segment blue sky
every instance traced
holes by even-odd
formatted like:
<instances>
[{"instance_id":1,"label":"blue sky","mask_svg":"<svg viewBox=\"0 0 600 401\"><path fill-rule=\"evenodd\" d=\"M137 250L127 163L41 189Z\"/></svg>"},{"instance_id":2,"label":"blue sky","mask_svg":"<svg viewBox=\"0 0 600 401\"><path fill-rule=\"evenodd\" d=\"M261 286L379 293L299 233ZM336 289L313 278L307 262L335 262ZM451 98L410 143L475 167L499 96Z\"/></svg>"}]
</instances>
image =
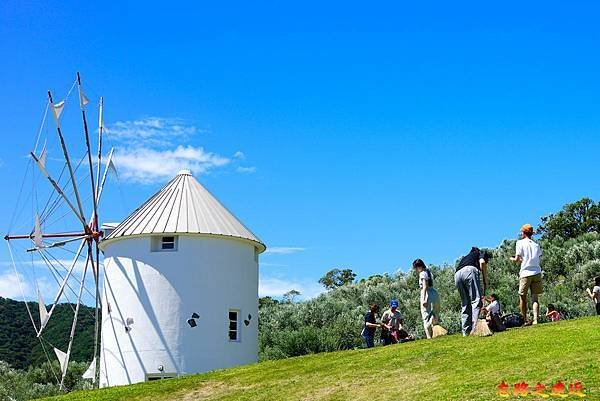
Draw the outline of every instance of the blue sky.
<instances>
[{"instance_id":1,"label":"blue sky","mask_svg":"<svg viewBox=\"0 0 600 401\"><path fill-rule=\"evenodd\" d=\"M0 98L0 131L2 135L0 182L5 192L0 224L8 232L17 191L44 112L48 88L61 99L70 88L76 71L81 71L87 94L93 102L104 95L108 141L117 148L120 181L110 178L102 211L103 221L120 221L169 179L179 168L192 167L200 181L272 249L261 258L261 295L276 295L293 288L309 296L319 291L318 278L333 267L352 268L360 277L407 268L417 256L429 263L452 262L472 245L494 246L506 238L514 238L521 223L530 222L584 196L599 199L598 166L600 115L598 2L544 2L491 4L432 2L422 5L352 2L223 2L172 6L164 3L111 4L88 2L39 3L8 0L0 10ZM13 295L14 283L5 246L0 251L0 296ZM75 123L67 134L73 143L83 140ZM50 124L44 134L55 135Z\"/></svg>"}]
</instances>

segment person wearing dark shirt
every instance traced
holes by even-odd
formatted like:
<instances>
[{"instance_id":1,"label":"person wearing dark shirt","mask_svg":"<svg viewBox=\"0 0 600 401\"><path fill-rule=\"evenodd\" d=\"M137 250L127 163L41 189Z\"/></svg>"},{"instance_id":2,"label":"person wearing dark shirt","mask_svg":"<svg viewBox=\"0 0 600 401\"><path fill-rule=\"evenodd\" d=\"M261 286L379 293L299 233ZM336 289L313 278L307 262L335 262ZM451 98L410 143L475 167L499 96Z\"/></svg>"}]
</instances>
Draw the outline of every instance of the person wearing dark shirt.
<instances>
[{"instance_id":1,"label":"person wearing dark shirt","mask_svg":"<svg viewBox=\"0 0 600 401\"><path fill-rule=\"evenodd\" d=\"M487 271L487 264L489 256L477 247L473 247L469 253L461 259L456 269L455 278L455 284L460 294L462 307L461 312L461 323L463 336L469 335L474 329L478 321L480 311L483 304L482 299L486 291L488 282ZM483 293L481 290L481 275L483 275Z\"/></svg>"},{"instance_id":2,"label":"person wearing dark shirt","mask_svg":"<svg viewBox=\"0 0 600 401\"><path fill-rule=\"evenodd\" d=\"M374 347L374 339L376 330L380 325L376 323L376 315L379 310L379 306L376 304L372 304L369 310L364 317L364 326L362 332L363 339L365 340L366 347L369 348Z\"/></svg>"}]
</instances>

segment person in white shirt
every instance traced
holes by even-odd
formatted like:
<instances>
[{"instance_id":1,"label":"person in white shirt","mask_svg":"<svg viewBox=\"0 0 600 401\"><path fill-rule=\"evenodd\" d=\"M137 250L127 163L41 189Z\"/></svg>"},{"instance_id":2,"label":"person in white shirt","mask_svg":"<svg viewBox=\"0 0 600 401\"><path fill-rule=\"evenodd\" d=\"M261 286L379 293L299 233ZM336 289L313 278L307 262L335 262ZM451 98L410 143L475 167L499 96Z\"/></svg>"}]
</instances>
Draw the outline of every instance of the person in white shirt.
<instances>
[{"instance_id":1,"label":"person in white shirt","mask_svg":"<svg viewBox=\"0 0 600 401\"><path fill-rule=\"evenodd\" d=\"M500 304L498 300L498 296L496 294L492 294L490 297L490 301L488 305L483 308L488 312L488 316L490 316L494 314L500 314L501 312L501 308Z\"/></svg>"},{"instance_id":2,"label":"person in white shirt","mask_svg":"<svg viewBox=\"0 0 600 401\"><path fill-rule=\"evenodd\" d=\"M501 319L502 307L497 295L494 292L490 297L486 297L487 305L482 309L487 312L486 319L488 326L492 332L500 332L505 330L506 328Z\"/></svg>"},{"instance_id":3,"label":"person in white shirt","mask_svg":"<svg viewBox=\"0 0 600 401\"><path fill-rule=\"evenodd\" d=\"M594 278L594 284L595 284L592 290L591 291L590 288L586 288L588 296L594 301L597 315L600 315L600 276L598 276Z\"/></svg>"},{"instance_id":4,"label":"person in white shirt","mask_svg":"<svg viewBox=\"0 0 600 401\"><path fill-rule=\"evenodd\" d=\"M542 253L540 245L533 241L533 225L526 224L521 227L522 239L517 241L515 256L509 259L521 265L520 272L519 294L520 300L520 310L526 325L538 323L539 307L539 296L542 292L542 271L540 265L540 257ZM533 312L533 321L528 321L527 316L528 309L527 300L527 294L530 289L531 293Z\"/></svg>"},{"instance_id":5,"label":"person in white shirt","mask_svg":"<svg viewBox=\"0 0 600 401\"><path fill-rule=\"evenodd\" d=\"M433 276L430 270L426 266L422 259L416 259L413 263L413 268L419 276L420 298L420 306L424 329L427 339L433 338L433 325L437 324L438 322L440 310L440 298L438 293L433 286Z\"/></svg>"}]
</instances>

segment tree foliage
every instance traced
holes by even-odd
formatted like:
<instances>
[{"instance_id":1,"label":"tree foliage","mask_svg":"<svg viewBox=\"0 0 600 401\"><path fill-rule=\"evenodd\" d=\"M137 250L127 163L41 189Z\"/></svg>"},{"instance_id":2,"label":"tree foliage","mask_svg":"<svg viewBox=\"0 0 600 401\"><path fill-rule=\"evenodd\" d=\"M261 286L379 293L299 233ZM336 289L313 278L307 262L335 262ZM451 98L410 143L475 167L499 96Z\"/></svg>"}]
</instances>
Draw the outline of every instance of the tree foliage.
<instances>
[{"instance_id":1,"label":"tree foliage","mask_svg":"<svg viewBox=\"0 0 600 401\"><path fill-rule=\"evenodd\" d=\"M298 291L293 289L283 294L283 299L284 303L293 303L294 301L297 296L301 295L302 294Z\"/></svg>"},{"instance_id":2,"label":"tree foliage","mask_svg":"<svg viewBox=\"0 0 600 401\"><path fill-rule=\"evenodd\" d=\"M324 276L319 279L319 283L321 284L328 290L334 289L345 285L353 283L357 275L350 269L342 269L334 268L326 273Z\"/></svg>"},{"instance_id":3,"label":"tree foliage","mask_svg":"<svg viewBox=\"0 0 600 401\"><path fill-rule=\"evenodd\" d=\"M65 378L63 391L59 388L60 368L58 361L54 361L50 363L46 362L36 367L30 367L26 370L21 370L11 367L6 361L0 361L0 401L23 401L31 399L59 395L74 390L87 389L92 387L91 380L82 379L81 377L87 368L87 363L79 362L70 362L68 366Z\"/></svg>"},{"instance_id":4,"label":"tree foliage","mask_svg":"<svg viewBox=\"0 0 600 401\"><path fill-rule=\"evenodd\" d=\"M555 238L559 238L566 239L575 238L583 234L593 232L600 232L600 204L588 198L584 198L576 202L567 204L558 212L541 218L541 223L538 227L537 232L542 235L542 238L551 240Z\"/></svg>"}]
</instances>

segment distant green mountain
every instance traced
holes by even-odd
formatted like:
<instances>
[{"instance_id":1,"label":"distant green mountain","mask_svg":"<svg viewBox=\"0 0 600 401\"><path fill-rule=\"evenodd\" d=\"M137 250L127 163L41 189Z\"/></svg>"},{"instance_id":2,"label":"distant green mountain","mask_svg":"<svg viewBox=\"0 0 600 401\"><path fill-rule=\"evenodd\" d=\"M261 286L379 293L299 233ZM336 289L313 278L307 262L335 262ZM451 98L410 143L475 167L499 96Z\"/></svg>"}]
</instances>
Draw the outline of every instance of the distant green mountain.
<instances>
[{"instance_id":1,"label":"distant green mountain","mask_svg":"<svg viewBox=\"0 0 600 401\"><path fill-rule=\"evenodd\" d=\"M47 361L44 351L44 346L51 360L56 359L52 347L66 351L73 318L75 305L67 304L58 304L50 321L43 334L43 345L37 337L35 331L28 315L25 302L0 297L0 359L19 369L25 369L30 366L35 366ZM81 304L74 342L71 353L71 360L80 362L91 361L93 352L94 330L94 309ZM36 302L27 302L35 321L39 324L39 310Z\"/></svg>"}]
</instances>

